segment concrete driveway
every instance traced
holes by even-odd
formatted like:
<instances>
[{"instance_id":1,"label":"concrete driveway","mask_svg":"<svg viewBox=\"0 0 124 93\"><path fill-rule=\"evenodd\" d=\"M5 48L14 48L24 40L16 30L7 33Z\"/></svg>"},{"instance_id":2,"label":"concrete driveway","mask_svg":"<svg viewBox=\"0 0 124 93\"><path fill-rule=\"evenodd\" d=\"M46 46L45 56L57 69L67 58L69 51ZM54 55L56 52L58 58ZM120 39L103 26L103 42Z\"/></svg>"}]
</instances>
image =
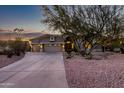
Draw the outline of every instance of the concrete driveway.
<instances>
[{"instance_id":1,"label":"concrete driveway","mask_svg":"<svg viewBox=\"0 0 124 93\"><path fill-rule=\"evenodd\" d=\"M62 53L27 53L24 58L19 61L14 63L10 65L0 69L0 87L7 87L12 88L10 87L21 88L54 88L61 88L68 87L67 81L66 79L65 70L64 66L63 57Z\"/></svg>"}]
</instances>

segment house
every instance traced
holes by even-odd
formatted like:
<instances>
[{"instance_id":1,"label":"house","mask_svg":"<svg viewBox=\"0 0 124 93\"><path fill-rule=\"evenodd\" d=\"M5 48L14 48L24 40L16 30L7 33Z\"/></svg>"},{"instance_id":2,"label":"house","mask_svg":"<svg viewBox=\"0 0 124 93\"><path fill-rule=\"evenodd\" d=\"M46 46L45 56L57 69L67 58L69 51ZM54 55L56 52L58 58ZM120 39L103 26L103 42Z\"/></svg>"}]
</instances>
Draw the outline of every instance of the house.
<instances>
[{"instance_id":1,"label":"house","mask_svg":"<svg viewBox=\"0 0 124 93\"><path fill-rule=\"evenodd\" d=\"M64 51L64 41L61 35L53 35L49 34L45 34L41 36L30 40L31 41L32 49L33 52L60 52Z\"/></svg>"}]
</instances>

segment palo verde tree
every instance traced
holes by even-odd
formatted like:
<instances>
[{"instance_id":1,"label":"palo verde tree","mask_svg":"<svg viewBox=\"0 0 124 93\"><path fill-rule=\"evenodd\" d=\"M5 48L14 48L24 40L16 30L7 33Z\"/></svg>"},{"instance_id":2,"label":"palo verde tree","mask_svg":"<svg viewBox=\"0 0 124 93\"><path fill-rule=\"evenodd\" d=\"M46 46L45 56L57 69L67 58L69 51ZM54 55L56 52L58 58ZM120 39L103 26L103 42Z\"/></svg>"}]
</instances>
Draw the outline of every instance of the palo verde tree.
<instances>
[{"instance_id":1,"label":"palo verde tree","mask_svg":"<svg viewBox=\"0 0 124 93\"><path fill-rule=\"evenodd\" d=\"M44 19L42 19L42 22L46 23L50 26L49 27L53 28L53 30L57 30L61 32L63 35L67 35L71 38L72 38L73 41L77 50L80 51L80 47L79 49L80 44L78 43L78 39L79 39L77 34L78 30L76 28L78 27L76 27L79 21L78 20L76 21L76 17L74 13L75 11L74 9L76 8L73 6L42 6L42 9L44 13ZM76 22L74 22L75 20Z\"/></svg>"},{"instance_id":2,"label":"palo verde tree","mask_svg":"<svg viewBox=\"0 0 124 93\"><path fill-rule=\"evenodd\" d=\"M73 44L74 42L76 49L79 51L77 52L81 52L81 50L82 42L85 47L85 49L86 51L89 47L86 47L89 46L90 44L89 54L91 54L92 49L93 49L97 42L98 41L104 36L105 36L109 37L110 35L114 36L118 36L118 34L122 33L123 25L123 20L122 22L123 16L123 6L107 6L97 5L95 6L42 6L42 9L44 17L43 16L42 22L47 23L49 27L53 28L53 32L55 30L60 31L63 35L67 35L72 38ZM84 45L88 45L86 46ZM112 33L114 34L111 34Z\"/></svg>"},{"instance_id":3,"label":"palo verde tree","mask_svg":"<svg viewBox=\"0 0 124 93\"><path fill-rule=\"evenodd\" d=\"M113 37L115 37L119 36L119 34L123 32L123 6L104 6L98 5L100 6L86 6L82 8L82 6L79 7L79 11L80 10L78 14L79 14L80 19L83 19L80 21L84 23L84 26L85 30L82 30L82 35L84 32L83 38L84 36L84 43L87 42L85 43L89 42L88 44L92 45L91 46L90 51L88 52L92 52L91 51L96 44L101 38L102 37L106 36L107 38L111 36L110 35Z\"/></svg>"}]
</instances>

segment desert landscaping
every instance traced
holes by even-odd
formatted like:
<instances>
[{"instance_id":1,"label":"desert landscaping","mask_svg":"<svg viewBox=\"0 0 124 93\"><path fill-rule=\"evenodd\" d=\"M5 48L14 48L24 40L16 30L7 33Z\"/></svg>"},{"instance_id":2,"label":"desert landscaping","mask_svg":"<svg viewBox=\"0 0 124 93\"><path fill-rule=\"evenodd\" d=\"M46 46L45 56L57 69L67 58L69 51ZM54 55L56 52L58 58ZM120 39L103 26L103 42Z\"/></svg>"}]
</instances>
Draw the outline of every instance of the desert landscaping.
<instances>
[{"instance_id":1,"label":"desert landscaping","mask_svg":"<svg viewBox=\"0 0 124 93\"><path fill-rule=\"evenodd\" d=\"M11 58L9 58L5 55L0 55L0 68L4 67L18 61L19 60L20 60L24 57L23 53L21 56L14 56Z\"/></svg>"},{"instance_id":2,"label":"desert landscaping","mask_svg":"<svg viewBox=\"0 0 124 93\"><path fill-rule=\"evenodd\" d=\"M124 87L124 66L124 54L117 53L113 53L109 52L104 55L108 56L103 58L104 59L98 59L100 60L95 59L89 60L82 57L83 56L76 55L69 59L64 58L65 62L66 77L68 82L69 86L73 88L75 87L82 88L101 88L99 87L106 88L113 88L113 87L117 88Z\"/></svg>"}]
</instances>

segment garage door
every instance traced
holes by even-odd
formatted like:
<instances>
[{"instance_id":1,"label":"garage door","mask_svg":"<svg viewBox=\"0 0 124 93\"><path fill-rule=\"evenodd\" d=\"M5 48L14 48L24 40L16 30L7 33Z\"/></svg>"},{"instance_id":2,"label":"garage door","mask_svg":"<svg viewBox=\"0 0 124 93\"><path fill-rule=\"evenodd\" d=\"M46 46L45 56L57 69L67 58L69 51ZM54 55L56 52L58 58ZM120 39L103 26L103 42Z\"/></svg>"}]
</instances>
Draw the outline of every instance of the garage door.
<instances>
[{"instance_id":1,"label":"garage door","mask_svg":"<svg viewBox=\"0 0 124 93\"><path fill-rule=\"evenodd\" d=\"M56 45L44 45L44 52L62 52L62 47L60 46L56 46L58 45L54 46Z\"/></svg>"}]
</instances>

